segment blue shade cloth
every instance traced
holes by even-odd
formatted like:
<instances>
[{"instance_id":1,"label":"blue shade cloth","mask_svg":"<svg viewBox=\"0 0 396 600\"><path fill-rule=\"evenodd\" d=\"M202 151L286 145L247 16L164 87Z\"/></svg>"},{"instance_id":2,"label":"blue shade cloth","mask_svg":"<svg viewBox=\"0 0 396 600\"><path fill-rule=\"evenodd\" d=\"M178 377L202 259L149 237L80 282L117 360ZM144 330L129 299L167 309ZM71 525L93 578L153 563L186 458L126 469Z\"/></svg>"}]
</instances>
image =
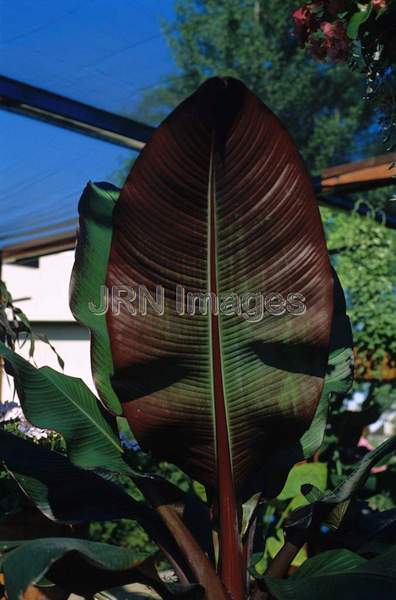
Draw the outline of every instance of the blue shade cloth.
<instances>
[{"instance_id":1,"label":"blue shade cloth","mask_svg":"<svg viewBox=\"0 0 396 600\"><path fill-rule=\"evenodd\" d=\"M20 0L16 3L1 0L0 51L0 74L105 110L139 119L138 108L143 92L152 89L171 72L175 70L166 42L161 32L160 20L173 18L173 0L56 0ZM137 154L133 151L26 117L0 110L0 251L20 243L75 230L77 219L77 204L82 191L88 181L108 181L120 185L127 171L126 166Z\"/></svg>"},{"instance_id":2,"label":"blue shade cloth","mask_svg":"<svg viewBox=\"0 0 396 600\"><path fill-rule=\"evenodd\" d=\"M45 0L9 2L2 0L1 5L0 69L1 74L109 111L129 115L134 111L143 91L154 87L174 69L166 42L160 28L161 19L173 19L173 0L78 0Z\"/></svg>"},{"instance_id":3,"label":"blue shade cloth","mask_svg":"<svg viewBox=\"0 0 396 600\"><path fill-rule=\"evenodd\" d=\"M120 185L127 170L127 166L136 155L133 151L18 115L0 111L0 128L7 143L1 146L0 155L0 249L31 240L58 234L65 231L74 231L76 227L78 201L82 191L88 181L109 181Z\"/></svg>"}]
</instances>

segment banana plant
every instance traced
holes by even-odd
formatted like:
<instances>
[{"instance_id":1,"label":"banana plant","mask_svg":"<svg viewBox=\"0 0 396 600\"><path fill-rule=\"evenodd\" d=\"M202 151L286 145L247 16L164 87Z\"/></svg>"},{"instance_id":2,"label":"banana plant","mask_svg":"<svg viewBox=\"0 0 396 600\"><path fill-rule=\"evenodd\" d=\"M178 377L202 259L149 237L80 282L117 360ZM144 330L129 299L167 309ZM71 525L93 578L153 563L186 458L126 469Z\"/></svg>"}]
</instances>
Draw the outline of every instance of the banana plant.
<instances>
[{"instance_id":1,"label":"banana plant","mask_svg":"<svg viewBox=\"0 0 396 600\"><path fill-rule=\"evenodd\" d=\"M91 332L91 365L99 399L81 381L45 367L38 370L2 343L0 349L14 378L25 416L35 425L58 431L64 438L68 455L17 447L23 441L0 437L0 457L22 490L48 518L70 526L70 537L31 541L4 540L3 568L9 600L17 600L26 587L44 577L68 590L87 594L132 581L146 581L164 598L205 598L209 600L251 600L284 593L284 586L270 583L286 576L291 557L289 538L262 581L255 582L249 571L259 505L280 493L293 465L312 456L322 442L330 394L345 394L351 385L353 368L351 330L339 281L329 262L319 211L310 178L293 142L274 114L238 80L217 77L206 82L159 126L131 169L122 191L108 184L88 184L79 204L80 224L69 300L75 318ZM153 557L135 557L130 552L74 537L76 527L90 520L137 519L173 565L180 582L176 588L163 585L155 570ZM117 426L123 416L143 450L176 465L205 490L204 500L190 495L157 476L134 469L118 441ZM131 478L145 499L134 501L122 487L122 477ZM69 491L66 504L59 493L60 478ZM20 565L29 564L22 579L18 574ZM298 527L299 540L307 536L303 527ZM64 574L76 574L76 582Z\"/></svg>"}]
</instances>

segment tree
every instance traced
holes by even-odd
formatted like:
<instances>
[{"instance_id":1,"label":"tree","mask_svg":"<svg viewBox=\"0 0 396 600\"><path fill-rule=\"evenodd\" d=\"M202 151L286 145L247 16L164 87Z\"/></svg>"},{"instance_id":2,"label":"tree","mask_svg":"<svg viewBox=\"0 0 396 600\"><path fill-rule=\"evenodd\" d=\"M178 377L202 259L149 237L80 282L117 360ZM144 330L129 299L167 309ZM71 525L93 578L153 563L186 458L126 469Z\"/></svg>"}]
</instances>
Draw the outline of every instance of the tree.
<instances>
[{"instance_id":1,"label":"tree","mask_svg":"<svg viewBox=\"0 0 396 600\"><path fill-rule=\"evenodd\" d=\"M322 1L305 3L292 14L295 24L295 34L301 45L309 50L318 60L336 63L346 63L354 70L358 69L365 77L367 85L366 92L366 99L376 103L380 116L379 122L384 130L387 149L392 150L395 145L396 124L394 119L396 82L395 78L396 48L395 40L396 26L396 3L392 0L365 0L364 2L340 0L320 0Z\"/></svg>"},{"instance_id":2,"label":"tree","mask_svg":"<svg viewBox=\"0 0 396 600\"><path fill-rule=\"evenodd\" d=\"M376 118L371 105L362 101L365 87L364 77L343 65L321 64L299 47L293 33L294 25L292 14L299 2L292 0L280 1L212 0L175 0L175 22L163 25L179 72L169 77L165 83L153 92L148 92L142 101L139 117L157 122L190 93L205 79L216 74L240 78L275 112L292 135L312 175L317 175L324 167L378 152L384 151L380 137L373 133L372 126ZM349 235L359 238L358 248L345 252L337 259L341 264L341 277L347 289L350 308L359 348L378 354L379 348L393 350L390 339L395 333L392 323L395 300L392 283L393 271L394 234L359 218L351 219L343 212L324 211L323 216L330 247L344 246ZM356 196L356 201L367 197L374 206L383 206L385 200L391 196L389 189ZM376 295L378 286L387 297L379 312L372 297ZM370 301L362 300L370 294Z\"/></svg>"},{"instance_id":3,"label":"tree","mask_svg":"<svg viewBox=\"0 0 396 600\"><path fill-rule=\"evenodd\" d=\"M358 157L378 150L380 140L371 140L367 130L374 120L373 107L361 101L364 91L364 80L359 73L353 73L344 65L323 65L311 58L300 48L294 35L292 14L298 3L294 1L260 0L175 0L175 22L164 24L164 31L171 48L178 72L170 76L162 86L144 96L139 109L139 117L156 123L207 78L216 75L238 77L273 110L292 135L313 175L318 174L324 167Z\"/></svg>"}]
</instances>

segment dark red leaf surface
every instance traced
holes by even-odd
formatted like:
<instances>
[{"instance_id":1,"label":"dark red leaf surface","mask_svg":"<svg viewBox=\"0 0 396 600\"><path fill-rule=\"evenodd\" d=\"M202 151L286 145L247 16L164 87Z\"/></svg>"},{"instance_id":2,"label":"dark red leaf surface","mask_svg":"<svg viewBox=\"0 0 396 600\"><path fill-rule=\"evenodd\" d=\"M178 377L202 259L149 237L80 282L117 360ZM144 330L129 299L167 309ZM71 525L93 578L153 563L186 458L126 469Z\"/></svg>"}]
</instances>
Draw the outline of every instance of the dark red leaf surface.
<instances>
[{"instance_id":1,"label":"dark red leaf surface","mask_svg":"<svg viewBox=\"0 0 396 600\"><path fill-rule=\"evenodd\" d=\"M113 235L107 279L107 286L145 286L154 296L156 285L165 289L164 315L158 315L148 306L147 315L130 315L124 302L118 314L109 310L107 320L114 366L112 385L122 403L124 412L141 446L180 466L191 476L212 488L231 484L239 494L244 482L261 464L296 442L311 423L322 389L327 360L332 308L332 278L320 217L309 176L292 141L276 118L240 81L214 78L205 83L161 124L134 165L113 212ZM305 297L306 313L297 316L287 311L278 317L267 312L257 321L236 315L179 315L174 304L177 284L191 292L283 294L300 293Z\"/></svg>"}]
</instances>

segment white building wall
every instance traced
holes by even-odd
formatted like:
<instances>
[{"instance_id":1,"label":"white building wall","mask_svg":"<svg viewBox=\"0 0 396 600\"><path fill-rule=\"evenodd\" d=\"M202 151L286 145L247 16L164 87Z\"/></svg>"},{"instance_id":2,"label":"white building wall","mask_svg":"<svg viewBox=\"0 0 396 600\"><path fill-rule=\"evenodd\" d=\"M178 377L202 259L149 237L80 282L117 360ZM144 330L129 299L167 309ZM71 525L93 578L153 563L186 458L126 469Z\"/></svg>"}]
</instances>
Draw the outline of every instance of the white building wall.
<instances>
[{"instance_id":1,"label":"white building wall","mask_svg":"<svg viewBox=\"0 0 396 600\"><path fill-rule=\"evenodd\" d=\"M65 363L64 373L82 378L94 390L90 367L89 332L77 324L69 309L69 282L74 259L74 251L68 251L62 253L41 257L38 268L8 264L3 265L2 272L2 277L14 299L15 305L22 309L30 321L34 330L39 333L46 334ZM37 366L48 365L60 371L60 368L55 355L47 344L38 341L35 348L34 359ZM2 377L2 400L8 400L13 395L6 377ZM27 343L18 352L28 359L29 348Z\"/></svg>"}]
</instances>

